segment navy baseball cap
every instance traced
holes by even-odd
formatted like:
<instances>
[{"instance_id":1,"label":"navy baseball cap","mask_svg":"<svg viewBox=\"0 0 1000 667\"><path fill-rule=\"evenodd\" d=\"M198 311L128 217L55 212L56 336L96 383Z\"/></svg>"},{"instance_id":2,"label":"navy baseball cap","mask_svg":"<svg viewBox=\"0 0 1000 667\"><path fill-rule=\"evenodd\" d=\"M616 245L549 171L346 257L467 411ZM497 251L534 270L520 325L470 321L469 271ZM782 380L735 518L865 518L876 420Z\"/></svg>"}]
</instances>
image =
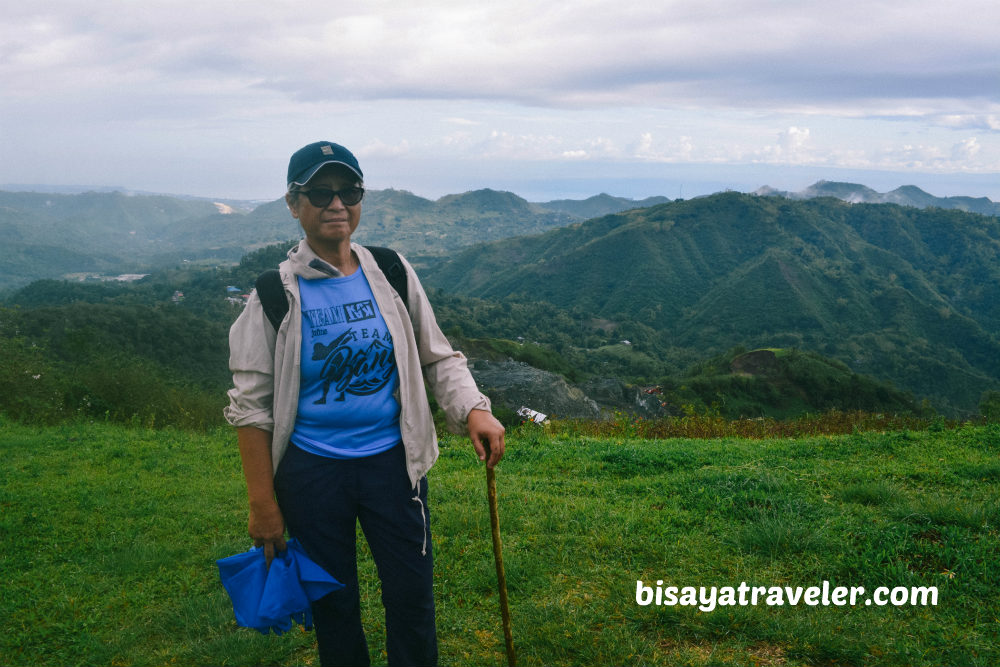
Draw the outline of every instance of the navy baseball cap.
<instances>
[{"instance_id":1,"label":"navy baseball cap","mask_svg":"<svg viewBox=\"0 0 1000 667\"><path fill-rule=\"evenodd\" d=\"M356 158L349 150L338 144L327 141L323 141L310 144L296 151L290 159L287 176L288 190L292 190L293 186L306 184L321 168L329 164L340 164L351 170L363 181L363 174Z\"/></svg>"}]
</instances>

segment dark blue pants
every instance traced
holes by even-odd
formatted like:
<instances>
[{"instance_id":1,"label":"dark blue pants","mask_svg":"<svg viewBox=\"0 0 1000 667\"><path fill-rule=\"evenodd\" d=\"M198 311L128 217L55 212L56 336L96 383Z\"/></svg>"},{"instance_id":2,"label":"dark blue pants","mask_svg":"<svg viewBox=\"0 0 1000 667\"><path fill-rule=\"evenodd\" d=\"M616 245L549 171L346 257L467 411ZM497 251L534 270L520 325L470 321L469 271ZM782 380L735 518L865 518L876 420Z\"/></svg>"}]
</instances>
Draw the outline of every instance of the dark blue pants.
<instances>
[{"instance_id":1,"label":"dark blue pants","mask_svg":"<svg viewBox=\"0 0 1000 667\"><path fill-rule=\"evenodd\" d=\"M290 536L297 538L310 556L346 587L315 602L312 607L321 665L369 665L369 653L361 621L356 553L356 525L359 520L380 576L385 617L388 665L411 666L437 665L437 647L433 594L432 556L426 478L420 480L417 491L411 486L405 466L405 452L401 444L384 453L359 459L345 460L316 456L290 444L281 462L275 478L276 495Z\"/></svg>"}]
</instances>

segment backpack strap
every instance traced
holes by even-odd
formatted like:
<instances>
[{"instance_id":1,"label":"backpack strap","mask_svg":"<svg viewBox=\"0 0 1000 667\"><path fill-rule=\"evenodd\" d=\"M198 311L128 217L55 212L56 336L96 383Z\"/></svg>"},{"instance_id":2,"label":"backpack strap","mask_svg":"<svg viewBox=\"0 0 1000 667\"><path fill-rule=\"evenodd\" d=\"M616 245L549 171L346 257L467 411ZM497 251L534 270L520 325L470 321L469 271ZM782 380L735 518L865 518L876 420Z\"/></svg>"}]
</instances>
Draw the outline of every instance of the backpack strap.
<instances>
[{"instance_id":1,"label":"backpack strap","mask_svg":"<svg viewBox=\"0 0 1000 667\"><path fill-rule=\"evenodd\" d=\"M265 314L275 330L277 330L288 311L289 305L279 271L271 268L259 275L256 281L255 286ZM408 310L408 280L405 268L397 252L391 249L377 246L365 246L373 255L379 268L386 277L391 287L399 294Z\"/></svg>"},{"instance_id":2,"label":"backpack strap","mask_svg":"<svg viewBox=\"0 0 1000 667\"><path fill-rule=\"evenodd\" d=\"M373 255L379 267L392 287L397 292L408 309L408 280L405 268L397 252L389 248L374 246L365 246Z\"/></svg>"},{"instance_id":3,"label":"backpack strap","mask_svg":"<svg viewBox=\"0 0 1000 667\"><path fill-rule=\"evenodd\" d=\"M276 332L289 309L287 297L281 280L280 273L277 269L270 269L259 275L256 281L255 286L265 314Z\"/></svg>"}]
</instances>

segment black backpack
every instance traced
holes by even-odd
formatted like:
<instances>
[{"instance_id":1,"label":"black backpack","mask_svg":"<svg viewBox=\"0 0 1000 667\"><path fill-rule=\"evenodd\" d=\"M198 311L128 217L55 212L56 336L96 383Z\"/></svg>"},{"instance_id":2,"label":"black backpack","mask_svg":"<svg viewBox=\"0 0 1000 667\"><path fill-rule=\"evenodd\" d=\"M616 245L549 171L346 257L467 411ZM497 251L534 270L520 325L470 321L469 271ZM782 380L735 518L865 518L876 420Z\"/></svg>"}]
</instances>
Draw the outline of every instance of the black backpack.
<instances>
[{"instance_id":1,"label":"black backpack","mask_svg":"<svg viewBox=\"0 0 1000 667\"><path fill-rule=\"evenodd\" d=\"M280 272L276 269L271 269L258 276L255 286L265 314L276 331L290 308L281 280ZM399 294L405 305L408 309L408 283L406 271L398 254L392 249L374 246L365 246L373 255L380 269L386 277L393 289Z\"/></svg>"}]
</instances>

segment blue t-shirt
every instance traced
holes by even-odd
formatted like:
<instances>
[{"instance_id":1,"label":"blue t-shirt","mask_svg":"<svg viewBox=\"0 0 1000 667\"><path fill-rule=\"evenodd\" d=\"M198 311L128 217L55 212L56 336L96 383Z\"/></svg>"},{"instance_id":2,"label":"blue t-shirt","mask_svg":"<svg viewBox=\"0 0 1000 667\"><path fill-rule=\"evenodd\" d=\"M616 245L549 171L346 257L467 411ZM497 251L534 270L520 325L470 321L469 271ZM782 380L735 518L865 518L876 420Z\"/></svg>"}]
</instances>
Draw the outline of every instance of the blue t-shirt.
<instances>
[{"instance_id":1,"label":"blue t-shirt","mask_svg":"<svg viewBox=\"0 0 1000 667\"><path fill-rule=\"evenodd\" d=\"M312 280L298 279L302 309L301 382L297 416L290 442L309 452L335 458L358 458L386 451L401 441L399 421L400 407L395 397L399 382L392 340L363 271L358 270L350 276Z\"/></svg>"}]
</instances>

